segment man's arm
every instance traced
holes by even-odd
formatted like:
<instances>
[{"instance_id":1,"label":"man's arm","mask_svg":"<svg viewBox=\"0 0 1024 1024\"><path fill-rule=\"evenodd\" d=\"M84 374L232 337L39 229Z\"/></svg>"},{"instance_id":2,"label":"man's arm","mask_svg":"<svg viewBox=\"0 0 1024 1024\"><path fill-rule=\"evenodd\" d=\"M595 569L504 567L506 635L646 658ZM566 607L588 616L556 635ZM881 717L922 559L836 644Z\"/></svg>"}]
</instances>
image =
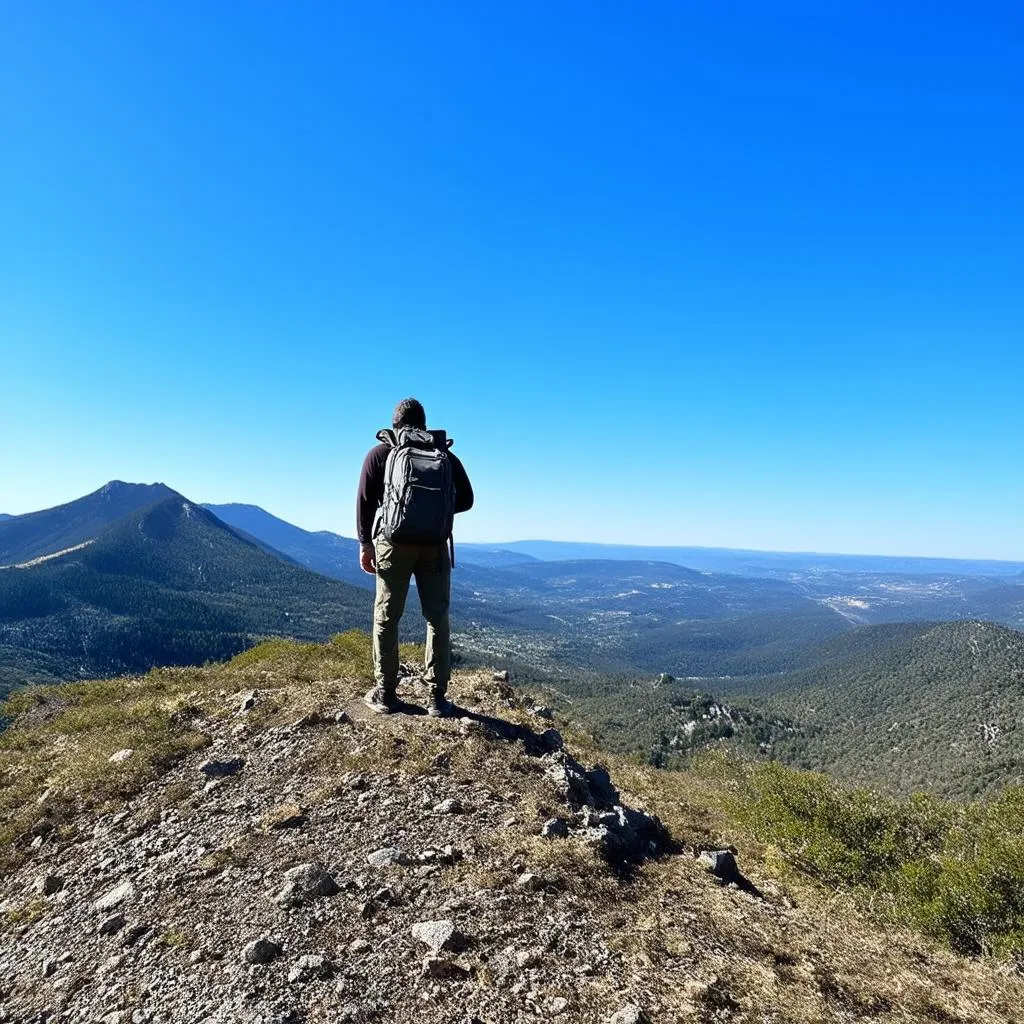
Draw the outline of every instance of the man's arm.
<instances>
[{"instance_id":1,"label":"man's arm","mask_svg":"<svg viewBox=\"0 0 1024 1024\"><path fill-rule=\"evenodd\" d=\"M463 464L455 455L451 453L450 457L452 462L453 480L455 491L455 512L459 513L467 511L473 507L474 501L473 489Z\"/></svg>"},{"instance_id":2,"label":"man's arm","mask_svg":"<svg viewBox=\"0 0 1024 1024\"><path fill-rule=\"evenodd\" d=\"M387 455L387 446L381 445L372 449L366 456L361 471L356 504L356 519L357 537L361 545L360 562L362 569L370 574L375 572L372 531L377 510L383 500L384 480L384 472Z\"/></svg>"}]
</instances>

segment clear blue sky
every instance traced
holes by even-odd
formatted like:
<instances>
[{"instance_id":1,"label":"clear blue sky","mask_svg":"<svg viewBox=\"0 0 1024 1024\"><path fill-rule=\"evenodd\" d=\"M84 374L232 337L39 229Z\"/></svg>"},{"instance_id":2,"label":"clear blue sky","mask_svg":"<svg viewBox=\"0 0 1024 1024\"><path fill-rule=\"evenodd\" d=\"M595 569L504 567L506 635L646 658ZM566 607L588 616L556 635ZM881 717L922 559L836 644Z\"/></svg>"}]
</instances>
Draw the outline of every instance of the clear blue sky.
<instances>
[{"instance_id":1,"label":"clear blue sky","mask_svg":"<svg viewBox=\"0 0 1024 1024\"><path fill-rule=\"evenodd\" d=\"M546 538L1024 559L1024 8L1016 3L552 3L64 2L9 0L0 18L0 508L15 514L75 498L112 478L167 482L196 500L254 502L303 526L353 534L353 491L360 460L398 398L415 393L454 437L479 491L478 508L459 521L462 539Z\"/></svg>"}]
</instances>

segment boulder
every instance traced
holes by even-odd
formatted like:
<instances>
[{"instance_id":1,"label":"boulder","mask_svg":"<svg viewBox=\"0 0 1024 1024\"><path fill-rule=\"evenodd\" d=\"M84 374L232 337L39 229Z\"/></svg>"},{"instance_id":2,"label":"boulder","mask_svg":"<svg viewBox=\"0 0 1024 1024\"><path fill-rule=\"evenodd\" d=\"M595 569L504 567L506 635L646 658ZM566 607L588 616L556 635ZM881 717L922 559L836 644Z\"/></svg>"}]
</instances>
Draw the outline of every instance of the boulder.
<instances>
[{"instance_id":1,"label":"boulder","mask_svg":"<svg viewBox=\"0 0 1024 1024\"><path fill-rule=\"evenodd\" d=\"M221 760L209 759L200 764L198 771L209 779L223 778L235 775L244 767L245 761L240 756Z\"/></svg>"},{"instance_id":2,"label":"boulder","mask_svg":"<svg viewBox=\"0 0 1024 1024\"><path fill-rule=\"evenodd\" d=\"M372 867L381 868L403 865L409 863L410 858L405 853L399 849L394 847L386 847L374 851L367 855L367 861Z\"/></svg>"},{"instance_id":3,"label":"boulder","mask_svg":"<svg viewBox=\"0 0 1024 1024\"><path fill-rule=\"evenodd\" d=\"M308 954L300 956L288 973L288 981L292 983L328 979L336 973L337 968L327 957L317 954Z\"/></svg>"},{"instance_id":4,"label":"boulder","mask_svg":"<svg viewBox=\"0 0 1024 1024\"><path fill-rule=\"evenodd\" d=\"M569 834L569 829L568 822L563 817L555 817L545 822L541 830L541 835L546 838L566 838Z\"/></svg>"},{"instance_id":5,"label":"boulder","mask_svg":"<svg viewBox=\"0 0 1024 1024\"><path fill-rule=\"evenodd\" d=\"M423 943L435 954L445 950L455 950L463 944L464 938L457 931L453 921L449 920L422 921L413 925L411 931L413 938Z\"/></svg>"},{"instance_id":6,"label":"boulder","mask_svg":"<svg viewBox=\"0 0 1024 1024\"><path fill-rule=\"evenodd\" d=\"M460 814L464 812L464 808L456 798L449 797L436 804L432 809L434 814Z\"/></svg>"},{"instance_id":7,"label":"boulder","mask_svg":"<svg viewBox=\"0 0 1024 1024\"><path fill-rule=\"evenodd\" d=\"M65 882L63 877L55 875L43 875L36 880L35 887L35 891L40 894L46 896L53 895L63 889Z\"/></svg>"},{"instance_id":8,"label":"boulder","mask_svg":"<svg viewBox=\"0 0 1024 1024\"><path fill-rule=\"evenodd\" d=\"M281 945L265 937L264 937L248 943L243 949L242 958L246 964L267 964L278 958L284 952Z\"/></svg>"},{"instance_id":9,"label":"boulder","mask_svg":"<svg viewBox=\"0 0 1024 1024\"><path fill-rule=\"evenodd\" d=\"M134 890L131 882L124 882L106 893L95 902L94 906L97 911L104 912L108 912L115 909L133 894Z\"/></svg>"},{"instance_id":10,"label":"boulder","mask_svg":"<svg viewBox=\"0 0 1024 1024\"><path fill-rule=\"evenodd\" d=\"M312 901L318 898L332 896L339 892L338 885L328 872L318 863L305 863L297 866L285 872L285 885L276 898L276 902L283 906L298 906Z\"/></svg>"},{"instance_id":11,"label":"boulder","mask_svg":"<svg viewBox=\"0 0 1024 1024\"><path fill-rule=\"evenodd\" d=\"M126 920L122 914L116 913L105 918L98 926L98 934L101 936L107 936L115 934L125 926Z\"/></svg>"},{"instance_id":12,"label":"boulder","mask_svg":"<svg viewBox=\"0 0 1024 1024\"><path fill-rule=\"evenodd\" d=\"M635 1004L627 1004L614 1013L609 1020L609 1024L651 1024L649 1017L645 1014L641 1007Z\"/></svg>"}]
</instances>

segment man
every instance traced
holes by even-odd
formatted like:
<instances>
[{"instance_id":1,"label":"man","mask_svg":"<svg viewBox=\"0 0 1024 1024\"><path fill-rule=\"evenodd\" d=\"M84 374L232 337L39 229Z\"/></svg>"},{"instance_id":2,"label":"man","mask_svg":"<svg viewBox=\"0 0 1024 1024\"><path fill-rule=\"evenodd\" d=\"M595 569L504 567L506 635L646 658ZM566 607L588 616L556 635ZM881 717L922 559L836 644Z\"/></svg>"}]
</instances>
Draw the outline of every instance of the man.
<instances>
[{"instance_id":1,"label":"man","mask_svg":"<svg viewBox=\"0 0 1024 1024\"><path fill-rule=\"evenodd\" d=\"M363 463L357 498L357 534L360 544L360 566L365 572L376 575L373 638L374 687L364 700L378 714L398 711L399 627L411 580L415 577L422 613L427 622L424 678L430 688L428 714L439 718L455 710L446 697L451 662L449 614L451 561L449 555L452 515L471 509L475 497L462 462L449 451L451 443L442 431L427 431L425 412L420 402L409 397L395 407L392 430L377 434L382 443L370 450Z\"/></svg>"}]
</instances>

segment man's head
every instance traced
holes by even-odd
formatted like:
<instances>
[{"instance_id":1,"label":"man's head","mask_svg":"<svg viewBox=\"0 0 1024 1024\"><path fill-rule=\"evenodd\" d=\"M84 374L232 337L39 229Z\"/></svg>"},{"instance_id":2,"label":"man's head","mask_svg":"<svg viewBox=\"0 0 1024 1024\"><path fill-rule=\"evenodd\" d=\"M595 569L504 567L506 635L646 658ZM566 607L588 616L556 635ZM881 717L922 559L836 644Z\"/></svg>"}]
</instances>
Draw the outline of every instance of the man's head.
<instances>
[{"instance_id":1,"label":"man's head","mask_svg":"<svg viewBox=\"0 0 1024 1024\"><path fill-rule=\"evenodd\" d=\"M426 418L424 409L421 403L414 398L407 398L400 401L393 412L393 428L398 429L402 427L416 428L422 430L426 430Z\"/></svg>"}]
</instances>

